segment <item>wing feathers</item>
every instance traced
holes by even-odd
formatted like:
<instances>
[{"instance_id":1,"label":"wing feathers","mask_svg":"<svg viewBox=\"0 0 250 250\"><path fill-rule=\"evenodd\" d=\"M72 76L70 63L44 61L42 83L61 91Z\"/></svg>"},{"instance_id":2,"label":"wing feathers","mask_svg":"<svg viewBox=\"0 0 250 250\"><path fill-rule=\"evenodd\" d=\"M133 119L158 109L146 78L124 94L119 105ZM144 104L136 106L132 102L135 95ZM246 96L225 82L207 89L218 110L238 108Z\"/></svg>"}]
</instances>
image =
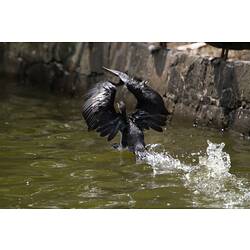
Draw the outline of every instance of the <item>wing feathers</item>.
<instances>
[{"instance_id":1,"label":"wing feathers","mask_svg":"<svg viewBox=\"0 0 250 250\"><path fill-rule=\"evenodd\" d=\"M120 114L115 111L114 107L114 103L116 91L116 87L111 83L107 81L105 82L97 83L95 87L89 90L85 96L86 100L83 106L82 110L82 114L88 126L88 130L95 130L103 137L108 135L108 140L112 140L115 136L124 122Z\"/></svg>"},{"instance_id":2,"label":"wing feathers","mask_svg":"<svg viewBox=\"0 0 250 250\"><path fill-rule=\"evenodd\" d=\"M151 128L159 132L161 132L163 131L161 127L166 125L166 116L159 114L150 114L147 112L140 110L138 110L132 114L131 117L136 124L142 129L147 129Z\"/></svg>"}]
</instances>

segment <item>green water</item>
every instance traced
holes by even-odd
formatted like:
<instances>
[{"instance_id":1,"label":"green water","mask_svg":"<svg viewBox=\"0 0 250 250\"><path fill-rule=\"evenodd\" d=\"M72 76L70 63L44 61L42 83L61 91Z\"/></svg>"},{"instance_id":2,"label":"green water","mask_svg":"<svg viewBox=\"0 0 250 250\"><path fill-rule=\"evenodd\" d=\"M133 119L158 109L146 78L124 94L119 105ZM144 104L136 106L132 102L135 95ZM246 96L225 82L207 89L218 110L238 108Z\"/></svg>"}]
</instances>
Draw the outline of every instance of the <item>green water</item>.
<instances>
[{"instance_id":1,"label":"green water","mask_svg":"<svg viewBox=\"0 0 250 250\"><path fill-rule=\"evenodd\" d=\"M203 128L193 128L189 122L177 120L172 122L163 134L151 131L145 133L146 144L161 144L154 149L157 153L150 155L156 163L136 161L135 156L127 151L117 151L111 148L110 143L93 132L89 133L81 117L80 110L81 103L79 99L72 99L47 93L46 91L23 87L16 87L14 83L6 82L2 79L0 83L2 87L0 94L0 208L194 208L250 207L249 197L250 185L250 140L243 139L238 134L228 133L221 133L217 131ZM231 161L230 169L225 169L220 173L215 175L211 167L201 166L198 157L206 155L207 140L216 143L226 143L223 151L229 154ZM166 151L172 160L176 160L181 167L177 168L175 163L166 163L162 151ZM114 142L118 142L118 136Z\"/></svg>"}]
</instances>

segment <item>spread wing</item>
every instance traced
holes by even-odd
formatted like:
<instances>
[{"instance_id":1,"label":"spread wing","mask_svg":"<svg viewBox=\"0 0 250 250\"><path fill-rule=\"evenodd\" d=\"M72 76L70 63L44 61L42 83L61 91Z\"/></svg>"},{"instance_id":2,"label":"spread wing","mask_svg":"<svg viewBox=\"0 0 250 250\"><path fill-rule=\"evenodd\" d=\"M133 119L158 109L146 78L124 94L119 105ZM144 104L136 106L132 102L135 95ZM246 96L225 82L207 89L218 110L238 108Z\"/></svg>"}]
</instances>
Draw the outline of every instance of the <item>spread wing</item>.
<instances>
[{"instance_id":1,"label":"spread wing","mask_svg":"<svg viewBox=\"0 0 250 250\"><path fill-rule=\"evenodd\" d=\"M159 132L163 132L162 127L166 125L166 117L165 115L157 114L151 114L145 111L138 109L137 111L130 115L130 117L137 125L139 127L143 130L144 129L149 129L151 128Z\"/></svg>"},{"instance_id":2,"label":"spread wing","mask_svg":"<svg viewBox=\"0 0 250 250\"><path fill-rule=\"evenodd\" d=\"M147 129L151 128L159 132L163 132L161 127L166 125L166 119L168 114L169 114L165 107L164 102L162 98L159 93L152 89L145 81L140 82L133 80L126 84L129 91L134 95L137 100L136 112L131 115L138 126L142 129Z\"/></svg>"},{"instance_id":3,"label":"spread wing","mask_svg":"<svg viewBox=\"0 0 250 250\"><path fill-rule=\"evenodd\" d=\"M160 94L153 89L148 85L146 81L142 81L140 82L128 76L126 73L115 70L110 69L102 67L107 71L119 77L121 82L125 85L130 92L134 95L137 100L136 111L129 117L142 129L147 129L151 128L157 131L162 131L162 126L166 125L166 119L169 114L165 107L164 102Z\"/></svg>"},{"instance_id":4,"label":"spread wing","mask_svg":"<svg viewBox=\"0 0 250 250\"><path fill-rule=\"evenodd\" d=\"M109 141L113 139L118 132L125 124L124 120L119 112L118 114L114 107L114 103L116 91L116 86L107 81L105 82L96 83L95 87L89 90L86 95L86 100L83 106L82 110L82 114L88 126L88 130L95 130L100 133L101 137L108 136Z\"/></svg>"}]
</instances>

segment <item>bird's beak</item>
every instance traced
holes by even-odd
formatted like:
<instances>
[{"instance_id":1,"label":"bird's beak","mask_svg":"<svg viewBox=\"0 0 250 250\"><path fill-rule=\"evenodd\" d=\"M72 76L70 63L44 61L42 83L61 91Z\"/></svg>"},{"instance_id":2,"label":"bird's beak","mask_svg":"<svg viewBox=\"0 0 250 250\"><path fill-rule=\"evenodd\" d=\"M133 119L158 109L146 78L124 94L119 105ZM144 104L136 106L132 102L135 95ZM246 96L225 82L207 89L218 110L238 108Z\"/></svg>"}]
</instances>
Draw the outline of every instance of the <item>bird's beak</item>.
<instances>
[{"instance_id":1,"label":"bird's beak","mask_svg":"<svg viewBox=\"0 0 250 250\"><path fill-rule=\"evenodd\" d=\"M125 85L128 81L129 83L130 78L127 74L120 71L116 70L109 69L105 67L101 67L108 72L109 72L116 76L120 78L120 81L118 85L121 85L125 83Z\"/></svg>"},{"instance_id":2,"label":"bird's beak","mask_svg":"<svg viewBox=\"0 0 250 250\"><path fill-rule=\"evenodd\" d=\"M116 70L112 70L107 68L103 66L102 68L108 72L113 73L111 74L115 74L114 75L119 77L120 73L119 75L120 72Z\"/></svg>"},{"instance_id":3,"label":"bird's beak","mask_svg":"<svg viewBox=\"0 0 250 250\"><path fill-rule=\"evenodd\" d=\"M119 83L115 83L110 81L114 86L120 86L124 84L121 79L120 76L119 71L109 69L103 66L102 68L108 72L111 73L116 76L119 77L120 80Z\"/></svg>"}]
</instances>

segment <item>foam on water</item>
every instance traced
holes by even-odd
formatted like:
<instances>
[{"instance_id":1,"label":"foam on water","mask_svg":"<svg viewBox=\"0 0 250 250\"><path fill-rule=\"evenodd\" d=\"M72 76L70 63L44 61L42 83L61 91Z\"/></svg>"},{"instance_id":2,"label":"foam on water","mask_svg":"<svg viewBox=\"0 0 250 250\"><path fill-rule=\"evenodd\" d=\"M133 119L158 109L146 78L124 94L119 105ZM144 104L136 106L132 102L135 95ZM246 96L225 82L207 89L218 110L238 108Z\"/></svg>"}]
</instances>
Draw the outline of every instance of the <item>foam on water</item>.
<instances>
[{"instance_id":1,"label":"foam on water","mask_svg":"<svg viewBox=\"0 0 250 250\"><path fill-rule=\"evenodd\" d=\"M193 153L187 158L193 158L192 163L197 160L193 157L198 157L198 164L195 165L182 163L179 159L174 158L170 154L163 150L159 152L160 145L157 144L149 145L147 149L147 153L142 154L138 153L138 161L147 163L152 167L154 175L175 173L182 180L185 187L193 193L193 198L192 202L194 207L200 207L201 204L207 204L206 207L217 207L232 208L246 206L250 206L250 193L249 184L245 179L239 178L229 172L231 165L230 155L223 151L225 144L223 143L217 144L207 141L208 145L205 154L201 156L200 153Z\"/></svg>"}]
</instances>

